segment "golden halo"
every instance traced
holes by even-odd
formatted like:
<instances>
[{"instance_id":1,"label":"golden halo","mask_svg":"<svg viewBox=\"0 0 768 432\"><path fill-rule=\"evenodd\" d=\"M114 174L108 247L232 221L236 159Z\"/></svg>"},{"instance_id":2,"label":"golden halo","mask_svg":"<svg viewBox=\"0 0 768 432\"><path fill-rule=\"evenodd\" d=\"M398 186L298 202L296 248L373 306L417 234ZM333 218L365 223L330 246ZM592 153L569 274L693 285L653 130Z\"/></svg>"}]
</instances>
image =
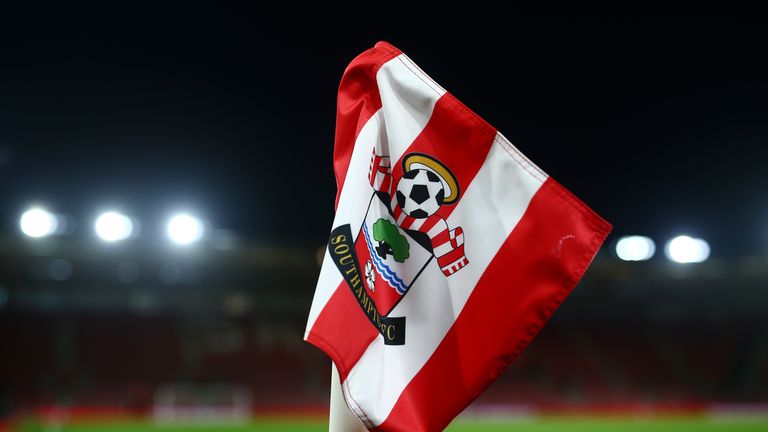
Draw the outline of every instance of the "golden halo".
<instances>
[{"instance_id":1,"label":"golden halo","mask_svg":"<svg viewBox=\"0 0 768 432\"><path fill-rule=\"evenodd\" d=\"M420 153L409 153L403 160L403 170L406 172L419 167L423 167L431 171L438 176L446 189L446 195L443 200L443 204L452 204L458 200L460 193L458 182L452 172L443 164L438 160L431 156ZM413 165L419 165L416 167Z\"/></svg>"}]
</instances>

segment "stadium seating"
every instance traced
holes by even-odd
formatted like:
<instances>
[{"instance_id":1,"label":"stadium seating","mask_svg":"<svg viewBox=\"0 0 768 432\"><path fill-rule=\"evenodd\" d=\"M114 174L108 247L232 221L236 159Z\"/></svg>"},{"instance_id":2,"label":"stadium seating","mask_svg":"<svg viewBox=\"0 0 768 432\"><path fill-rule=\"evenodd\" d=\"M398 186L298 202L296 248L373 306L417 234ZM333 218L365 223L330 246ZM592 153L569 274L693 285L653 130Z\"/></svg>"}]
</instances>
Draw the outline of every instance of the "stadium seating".
<instances>
[{"instance_id":1,"label":"stadium seating","mask_svg":"<svg viewBox=\"0 0 768 432\"><path fill-rule=\"evenodd\" d=\"M71 318L65 316L5 317L3 325L17 330L4 336L0 370L5 396L17 407L61 404L84 406L120 406L138 410L149 409L155 389L164 384L181 382L242 384L252 388L256 407L318 406L328 402L329 361L318 350L301 341L301 330L293 323L261 332L259 322L231 320L210 327L191 318L169 316L127 317L101 314ZM583 324L578 326L555 323L548 325L521 356L479 400L479 404L507 404L547 406L617 405L634 403L671 404L734 401L747 396L749 401L768 401L768 367L764 364L754 368L754 376L744 376L744 356L757 355L763 339L731 328L673 327L663 328L627 324L617 327ZM748 392L739 383L754 381ZM43 376L38 381L28 382L29 376Z\"/></svg>"}]
</instances>

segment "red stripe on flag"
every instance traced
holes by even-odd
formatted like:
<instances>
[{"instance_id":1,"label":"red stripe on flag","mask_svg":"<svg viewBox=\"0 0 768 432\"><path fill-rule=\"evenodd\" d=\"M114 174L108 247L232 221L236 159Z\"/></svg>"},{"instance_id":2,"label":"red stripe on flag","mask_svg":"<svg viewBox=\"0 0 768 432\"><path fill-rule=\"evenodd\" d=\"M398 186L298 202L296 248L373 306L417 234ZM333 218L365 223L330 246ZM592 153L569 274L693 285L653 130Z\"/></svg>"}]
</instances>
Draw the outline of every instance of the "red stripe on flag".
<instances>
[{"instance_id":1,"label":"red stripe on flag","mask_svg":"<svg viewBox=\"0 0 768 432\"><path fill-rule=\"evenodd\" d=\"M339 372L342 383L353 366L362 355L367 347L379 334L361 310L360 306L351 290L344 280L339 286L329 300L314 324L306 340L324 351L333 361Z\"/></svg>"},{"instance_id":2,"label":"red stripe on flag","mask_svg":"<svg viewBox=\"0 0 768 432\"><path fill-rule=\"evenodd\" d=\"M572 290L583 274L611 228L608 224L555 181L549 178L532 199L526 212L500 249L478 282L459 316L437 349L404 390L387 419L375 431L440 431L494 380L499 376L524 349Z\"/></svg>"},{"instance_id":3,"label":"red stripe on flag","mask_svg":"<svg viewBox=\"0 0 768 432\"><path fill-rule=\"evenodd\" d=\"M431 117L427 125L409 148L392 167L393 181L399 180L403 174L402 159L409 153L424 153L436 158L449 168L456 178L462 193L466 190L485 161L490 148L497 133L496 129L483 120L449 93L445 93L436 103ZM456 205L443 205L436 214L447 220Z\"/></svg>"},{"instance_id":4,"label":"red stripe on flag","mask_svg":"<svg viewBox=\"0 0 768 432\"><path fill-rule=\"evenodd\" d=\"M338 206L341 193L348 169L356 139L361 129L374 113L378 111L382 105L376 80L376 74L382 65L402 53L398 49L384 42L378 42L375 47L363 53L354 59L346 69L341 81L338 92L336 126L334 153L334 169L336 177L337 191L335 206Z\"/></svg>"}]
</instances>

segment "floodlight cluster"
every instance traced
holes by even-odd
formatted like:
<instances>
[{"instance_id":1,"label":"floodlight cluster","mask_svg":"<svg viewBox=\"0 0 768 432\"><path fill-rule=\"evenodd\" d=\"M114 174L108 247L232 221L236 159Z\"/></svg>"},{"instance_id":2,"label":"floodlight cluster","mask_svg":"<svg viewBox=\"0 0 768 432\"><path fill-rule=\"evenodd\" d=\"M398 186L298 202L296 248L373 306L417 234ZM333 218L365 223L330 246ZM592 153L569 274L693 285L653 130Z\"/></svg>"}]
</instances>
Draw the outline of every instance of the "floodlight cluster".
<instances>
[{"instance_id":1,"label":"floodlight cluster","mask_svg":"<svg viewBox=\"0 0 768 432\"><path fill-rule=\"evenodd\" d=\"M673 262L683 264L701 263L709 259L711 248L706 240L685 235L678 235L667 241L664 250L666 258ZM621 237L616 243L615 248L616 257L624 261L646 261L651 259L655 254L656 249L655 242L649 237L637 235Z\"/></svg>"},{"instance_id":2,"label":"floodlight cluster","mask_svg":"<svg viewBox=\"0 0 768 432\"><path fill-rule=\"evenodd\" d=\"M115 210L110 210L100 214L93 220L93 231L100 240L109 243L116 243L137 237L139 224L135 218ZM24 212L19 219L19 226L22 233L28 237L38 239L62 234L65 218L42 207L32 207ZM204 238L205 230L205 224L201 219L188 213L175 213L168 218L165 228L165 234L170 241L179 245L191 245Z\"/></svg>"},{"instance_id":3,"label":"floodlight cluster","mask_svg":"<svg viewBox=\"0 0 768 432\"><path fill-rule=\"evenodd\" d=\"M94 233L104 242L113 243L124 241L138 236L138 222L130 216L114 210L101 213L93 222ZM43 238L61 234L65 218L41 207L33 207L24 212L20 217L19 224L22 234L32 238ZM683 235L679 235L667 241L664 248L665 257L672 262L683 264L701 263L709 258L711 250L709 245L704 239ZM165 234L172 243L185 246L199 242L205 235L205 224L201 219L189 213L177 213L168 217L165 227ZM654 257L656 250L656 244L650 237L638 235L620 237L615 244L615 254L622 261L647 261Z\"/></svg>"}]
</instances>

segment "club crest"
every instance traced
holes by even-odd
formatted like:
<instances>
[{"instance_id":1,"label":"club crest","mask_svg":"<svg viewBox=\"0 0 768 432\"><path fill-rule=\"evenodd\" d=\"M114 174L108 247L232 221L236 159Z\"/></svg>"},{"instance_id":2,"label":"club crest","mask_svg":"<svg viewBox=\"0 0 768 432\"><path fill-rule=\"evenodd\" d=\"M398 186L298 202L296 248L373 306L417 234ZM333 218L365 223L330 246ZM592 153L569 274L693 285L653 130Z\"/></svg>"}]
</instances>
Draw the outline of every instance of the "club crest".
<instances>
[{"instance_id":1,"label":"club crest","mask_svg":"<svg viewBox=\"0 0 768 432\"><path fill-rule=\"evenodd\" d=\"M374 149L368 175L371 191L371 197L361 226L354 229L348 224L336 227L332 230L329 246L330 254L367 318L382 335L386 345L403 345L405 341L405 317L393 317L389 314L412 288L419 277L428 266L437 265L445 277L449 277L468 265L469 261L464 254L464 235L461 227L450 227L444 219L450 214L452 205L459 201L461 193L456 178L446 165L430 155L419 153L409 153L403 156L400 164L393 171L389 156L378 154Z\"/></svg>"}]
</instances>

